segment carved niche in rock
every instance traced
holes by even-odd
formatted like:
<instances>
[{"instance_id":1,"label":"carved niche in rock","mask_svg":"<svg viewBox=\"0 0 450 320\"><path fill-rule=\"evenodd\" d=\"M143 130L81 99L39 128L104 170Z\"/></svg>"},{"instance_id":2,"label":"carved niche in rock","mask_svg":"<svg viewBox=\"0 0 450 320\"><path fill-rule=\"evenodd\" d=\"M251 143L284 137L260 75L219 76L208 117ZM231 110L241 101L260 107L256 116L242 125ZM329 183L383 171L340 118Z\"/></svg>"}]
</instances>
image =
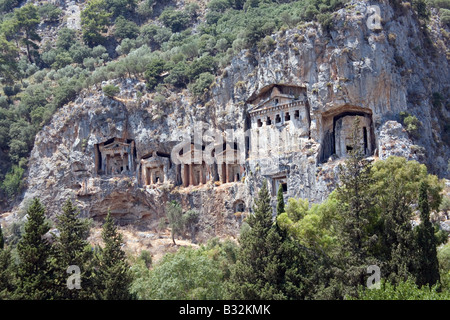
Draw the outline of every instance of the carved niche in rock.
<instances>
[{"instance_id":1,"label":"carved niche in rock","mask_svg":"<svg viewBox=\"0 0 450 320\"><path fill-rule=\"evenodd\" d=\"M129 139L112 138L102 143L95 145L95 161L97 173L101 175L117 175L124 174L131 175L135 170L135 161L136 153L134 141Z\"/></svg>"},{"instance_id":2,"label":"carved niche in rock","mask_svg":"<svg viewBox=\"0 0 450 320\"><path fill-rule=\"evenodd\" d=\"M362 152L365 156L369 156L374 153L375 145L375 139L372 116L372 110L353 106L344 106L322 114L323 133L322 137L321 149L319 153L319 162L324 162L328 161L330 157L335 157L340 158L345 157L354 149L353 136L353 125L357 117L359 121L359 127L358 134L359 138L356 145Z\"/></svg>"}]
</instances>

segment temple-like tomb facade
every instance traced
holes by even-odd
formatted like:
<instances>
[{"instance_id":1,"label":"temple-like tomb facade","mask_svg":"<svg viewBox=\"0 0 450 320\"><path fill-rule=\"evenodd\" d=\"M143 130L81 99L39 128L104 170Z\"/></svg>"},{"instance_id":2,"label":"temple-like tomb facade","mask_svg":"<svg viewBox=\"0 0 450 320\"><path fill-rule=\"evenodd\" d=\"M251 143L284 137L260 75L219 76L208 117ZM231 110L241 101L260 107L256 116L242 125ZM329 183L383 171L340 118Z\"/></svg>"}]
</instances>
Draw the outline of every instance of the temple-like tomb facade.
<instances>
[{"instance_id":1,"label":"temple-like tomb facade","mask_svg":"<svg viewBox=\"0 0 450 320\"><path fill-rule=\"evenodd\" d=\"M136 153L134 141L129 139L113 138L102 143L95 145L95 162L97 173L101 175L108 175L131 174L135 171L135 157Z\"/></svg>"},{"instance_id":2,"label":"temple-like tomb facade","mask_svg":"<svg viewBox=\"0 0 450 320\"><path fill-rule=\"evenodd\" d=\"M141 185L151 185L160 184L168 181L169 172L168 171L171 166L170 162L169 155L155 151L148 155L143 157L140 161L140 165L141 175L140 173L141 181Z\"/></svg>"},{"instance_id":3,"label":"temple-like tomb facade","mask_svg":"<svg viewBox=\"0 0 450 320\"><path fill-rule=\"evenodd\" d=\"M288 85L272 84L261 89L258 94L253 94L247 102L250 104L249 112L250 122L250 157L255 158L269 157L273 153L298 151L300 148L300 138L309 138L309 128L310 120L309 107L306 95L306 87Z\"/></svg>"}]
</instances>

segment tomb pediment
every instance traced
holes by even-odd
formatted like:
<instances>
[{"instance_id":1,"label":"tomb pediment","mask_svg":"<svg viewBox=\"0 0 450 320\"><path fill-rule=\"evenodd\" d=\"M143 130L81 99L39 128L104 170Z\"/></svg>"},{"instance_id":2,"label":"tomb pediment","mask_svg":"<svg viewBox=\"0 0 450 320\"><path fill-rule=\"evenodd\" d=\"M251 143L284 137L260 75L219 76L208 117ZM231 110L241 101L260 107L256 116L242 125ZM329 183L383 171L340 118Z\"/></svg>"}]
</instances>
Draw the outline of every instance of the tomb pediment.
<instances>
[{"instance_id":1,"label":"tomb pediment","mask_svg":"<svg viewBox=\"0 0 450 320\"><path fill-rule=\"evenodd\" d=\"M258 93L254 93L247 101L248 104L252 105L249 110L250 116L260 115L268 112L287 109L305 104L306 100L306 89L305 87L290 85L272 84L261 89Z\"/></svg>"}]
</instances>

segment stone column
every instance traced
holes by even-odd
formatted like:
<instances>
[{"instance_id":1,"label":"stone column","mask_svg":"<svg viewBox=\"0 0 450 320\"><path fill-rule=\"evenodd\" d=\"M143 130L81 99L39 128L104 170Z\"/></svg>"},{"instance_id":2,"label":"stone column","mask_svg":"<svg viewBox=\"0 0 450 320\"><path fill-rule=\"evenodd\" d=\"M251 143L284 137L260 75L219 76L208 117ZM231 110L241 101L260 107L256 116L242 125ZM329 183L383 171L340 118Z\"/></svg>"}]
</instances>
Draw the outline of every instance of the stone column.
<instances>
[{"instance_id":1,"label":"stone column","mask_svg":"<svg viewBox=\"0 0 450 320\"><path fill-rule=\"evenodd\" d=\"M183 177L183 186L185 187L189 186L189 166L188 164L184 164Z\"/></svg>"},{"instance_id":2,"label":"stone column","mask_svg":"<svg viewBox=\"0 0 450 320\"><path fill-rule=\"evenodd\" d=\"M194 185L194 178L193 165L192 162L189 166L189 184L187 185Z\"/></svg>"},{"instance_id":3,"label":"stone column","mask_svg":"<svg viewBox=\"0 0 450 320\"><path fill-rule=\"evenodd\" d=\"M227 164L226 163L225 169L226 167L226 182L228 183L230 182L229 173L230 169L229 166L231 165Z\"/></svg>"}]
</instances>

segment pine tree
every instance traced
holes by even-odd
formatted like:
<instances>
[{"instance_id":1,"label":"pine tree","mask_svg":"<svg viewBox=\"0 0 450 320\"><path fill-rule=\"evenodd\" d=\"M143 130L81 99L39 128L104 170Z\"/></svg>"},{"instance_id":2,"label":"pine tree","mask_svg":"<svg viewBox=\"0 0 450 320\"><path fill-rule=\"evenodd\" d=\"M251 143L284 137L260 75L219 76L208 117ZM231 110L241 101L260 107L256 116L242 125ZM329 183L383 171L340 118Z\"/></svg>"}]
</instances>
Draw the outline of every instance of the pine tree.
<instances>
[{"instance_id":1,"label":"pine tree","mask_svg":"<svg viewBox=\"0 0 450 320\"><path fill-rule=\"evenodd\" d=\"M110 212L109 211L104 223L102 233L102 239L105 247L101 249L99 257L96 283L98 292L97 297L103 300L128 300L133 298L130 292L130 288L132 281L132 276L130 272L130 267L126 259L125 252L121 249L122 241L122 236L118 231Z\"/></svg>"},{"instance_id":2,"label":"pine tree","mask_svg":"<svg viewBox=\"0 0 450 320\"><path fill-rule=\"evenodd\" d=\"M17 251L19 259L16 276L18 285L15 294L15 299L24 299L41 300L51 298L52 292L52 270L50 260L52 249L50 244L44 236L50 229L49 223L45 220L45 209L36 197L27 209L27 221L24 228L25 231L17 247Z\"/></svg>"},{"instance_id":3,"label":"pine tree","mask_svg":"<svg viewBox=\"0 0 450 320\"><path fill-rule=\"evenodd\" d=\"M370 186L372 182L370 172L370 164L364 159L360 144L360 132L359 119L356 117L353 127L352 137L353 143L353 147L348 159L345 161L345 165L339 167L339 176L340 184L337 189L337 198L341 205L341 214L337 228L338 237L340 245L336 257L337 263L340 267L336 274L338 275L343 286L343 290L342 295L356 295L358 285L365 285L366 274L367 266L378 263L370 258L371 248L376 237L371 229L371 225L373 221L373 196L370 191Z\"/></svg>"},{"instance_id":4,"label":"pine tree","mask_svg":"<svg viewBox=\"0 0 450 320\"><path fill-rule=\"evenodd\" d=\"M272 226L272 208L270 204L270 197L267 186L267 181L264 181L257 198L255 202L254 213L248 217L249 230L241 234L239 241L241 246L236 263L233 268L230 279L231 279L229 290L231 299L251 299L249 300L261 299L270 289L265 286L271 285L266 282L265 268L268 251L266 245L266 239Z\"/></svg>"},{"instance_id":5,"label":"pine tree","mask_svg":"<svg viewBox=\"0 0 450 320\"><path fill-rule=\"evenodd\" d=\"M11 252L9 248L5 248L1 225L0 226L0 300L3 300L11 298L12 293L15 289L14 284L14 280L12 266L13 266L11 256Z\"/></svg>"},{"instance_id":6,"label":"pine tree","mask_svg":"<svg viewBox=\"0 0 450 320\"><path fill-rule=\"evenodd\" d=\"M279 215L285 212L285 205L283 192L283 188L281 184L280 183L277 193L277 215Z\"/></svg>"},{"instance_id":7,"label":"pine tree","mask_svg":"<svg viewBox=\"0 0 450 320\"><path fill-rule=\"evenodd\" d=\"M419 207L421 223L417 228L417 241L419 248L419 260L417 282L418 286L429 285L431 286L440 281L439 266L437 257L436 240L432 223L430 221L430 210L428 200L428 186L425 181L420 184L419 197Z\"/></svg>"},{"instance_id":8,"label":"pine tree","mask_svg":"<svg viewBox=\"0 0 450 320\"><path fill-rule=\"evenodd\" d=\"M60 234L54 245L55 251L56 287L56 295L58 299L65 299L74 300L87 298L92 290L89 286L90 270L87 270L87 264L92 257L89 242L86 240L89 234L89 226L88 221L78 217L79 212L69 198L62 209L62 214L58 216L58 220L56 226ZM68 266L76 266L80 268L81 289L69 289L67 285L67 279L71 275L67 273Z\"/></svg>"},{"instance_id":9,"label":"pine tree","mask_svg":"<svg viewBox=\"0 0 450 320\"><path fill-rule=\"evenodd\" d=\"M4 300L12 298L12 294L15 290L15 284L14 279L13 266L11 254L11 249L0 249L0 300Z\"/></svg>"}]
</instances>

